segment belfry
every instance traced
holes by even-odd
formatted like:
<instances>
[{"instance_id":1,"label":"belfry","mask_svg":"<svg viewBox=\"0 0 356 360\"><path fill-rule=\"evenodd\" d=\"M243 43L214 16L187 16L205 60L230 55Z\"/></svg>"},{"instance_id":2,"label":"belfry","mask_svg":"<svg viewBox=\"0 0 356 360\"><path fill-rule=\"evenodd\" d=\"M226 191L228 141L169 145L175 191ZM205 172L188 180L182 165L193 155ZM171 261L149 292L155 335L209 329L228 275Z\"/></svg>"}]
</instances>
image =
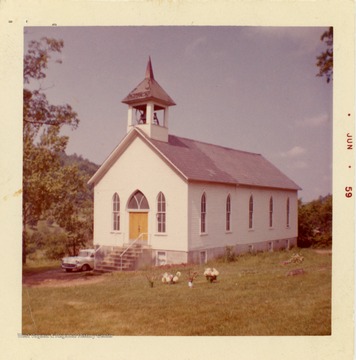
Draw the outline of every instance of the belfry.
<instances>
[{"instance_id":1,"label":"belfry","mask_svg":"<svg viewBox=\"0 0 356 360\"><path fill-rule=\"evenodd\" d=\"M151 58L149 58L144 79L121 101L129 106L128 113L128 124L127 129L128 133L135 126L143 130L144 133L153 139L168 142L168 108L176 104L155 79L154 76L152 67Z\"/></svg>"}]
</instances>

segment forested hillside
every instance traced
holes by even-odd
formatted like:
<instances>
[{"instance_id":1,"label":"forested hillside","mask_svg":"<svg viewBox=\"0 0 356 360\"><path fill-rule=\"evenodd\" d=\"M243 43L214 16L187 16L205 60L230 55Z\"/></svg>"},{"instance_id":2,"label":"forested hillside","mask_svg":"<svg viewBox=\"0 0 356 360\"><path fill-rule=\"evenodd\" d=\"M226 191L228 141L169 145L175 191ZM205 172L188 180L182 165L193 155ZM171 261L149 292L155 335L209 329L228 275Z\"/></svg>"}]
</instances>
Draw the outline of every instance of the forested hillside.
<instances>
[{"instance_id":1,"label":"forested hillside","mask_svg":"<svg viewBox=\"0 0 356 360\"><path fill-rule=\"evenodd\" d=\"M83 158L82 156L75 153L71 155L67 155L63 152L61 155L61 164L65 166L71 165L75 164L82 173L87 175L90 177L96 172L99 167L98 165L88 160Z\"/></svg>"}]
</instances>

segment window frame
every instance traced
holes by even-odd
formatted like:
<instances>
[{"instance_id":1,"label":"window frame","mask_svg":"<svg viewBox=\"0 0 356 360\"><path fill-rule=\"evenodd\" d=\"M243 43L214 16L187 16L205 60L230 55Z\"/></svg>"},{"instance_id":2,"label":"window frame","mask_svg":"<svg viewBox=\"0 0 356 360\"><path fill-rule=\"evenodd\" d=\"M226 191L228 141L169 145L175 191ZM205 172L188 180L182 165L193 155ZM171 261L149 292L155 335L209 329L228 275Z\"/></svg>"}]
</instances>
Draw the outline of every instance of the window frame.
<instances>
[{"instance_id":1,"label":"window frame","mask_svg":"<svg viewBox=\"0 0 356 360\"><path fill-rule=\"evenodd\" d=\"M200 234L207 234L207 205L206 194L204 191L203 193L200 200Z\"/></svg>"},{"instance_id":2,"label":"window frame","mask_svg":"<svg viewBox=\"0 0 356 360\"><path fill-rule=\"evenodd\" d=\"M115 232L119 232L120 230L121 225L120 216L120 198L117 192L116 191L112 197L112 231Z\"/></svg>"},{"instance_id":3,"label":"window frame","mask_svg":"<svg viewBox=\"0 0 356 360\"><path fill-rule=\"evenodd\" d=\"M162 234L166 234L167 230L166 225L166 211L167 207L166 198L162 191L157 196L157 203L156 201L157 207L157 211L156 216L157 224L156 229L157 233Z\"/></svg>"},{"instance_id":4,"label":"window frame","mask_svg":"<svg viewBox=\"0 0 356 360\"><path fill-rule=\"evenodd\" d=\"M286 227L289 228L290 228L290 197L287 197L286 206Z\"/></svg>"},{"instance_id":5,"label":"window frame","mask_svg":"<svg viewBox=\"0 0 356 360\"><path fill-rule=\"evenodd\" d=\"M130 197L127 204L127 209L131 211L149 211L150 209L149 205L148 200L144 194L139 190L136 190Z\"/></svg>"},{"instance_id":6,"label":"window frame","mask_svg":"<svg viewBox=\"0 0 356 360\"><path fill-rule=\"evenodd\" d=\"M199 260L200 264L207 264L207 251L205 250L201 251L200 250L199 256Z\"/></svg>"},{"instance_id":7,"label":"window frame","mask_svg":"<svg viewBox=\"0 0 356 360\"><path fill-rule=\"evenodd\" d=\"M226 199L225 217L225 231L227 232L231 232L231 197L229 193Z\"/></svg>"},{"instance_id":8,"label":"window frame","mask_svg":"<svg viewBox=\"0 0 356 360\"><path fill-rule=\"evenodd\" d=\"M269 200L269 227L272 228L273 228L273 217L274 205L273 196L271 196Z\"/></svg>"},{"instance_id":9,"label":"window frame","mask_svg":"<svg viewBox=\"0 0 356 360\"><path fill-rule=\"evenodd\" d=\"M167 251L165 251L157 250L156 253L156 266L162 266L167 264ZM165 262L164 263L160 263L159 259L161 259Z\"/></svg>"},{"instance_id":10,"label":"window frame","mask_svg":"<svg viewBox=\"0 0 356 360\"><path fill-rule=\"evenodd\" d=\"M249 230L252 230L253 228L253 220L254 204L253 195L251 194L249 198L249 205L248 222L248 226Z\"/></svg>"}]
</instances>

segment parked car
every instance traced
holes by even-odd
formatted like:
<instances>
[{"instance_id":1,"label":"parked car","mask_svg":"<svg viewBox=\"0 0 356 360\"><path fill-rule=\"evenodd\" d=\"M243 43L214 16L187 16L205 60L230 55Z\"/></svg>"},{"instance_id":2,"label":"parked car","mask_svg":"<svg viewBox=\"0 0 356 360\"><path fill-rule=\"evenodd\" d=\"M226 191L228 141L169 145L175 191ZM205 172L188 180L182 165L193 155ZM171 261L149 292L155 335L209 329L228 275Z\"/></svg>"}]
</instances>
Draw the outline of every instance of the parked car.
<instances>
[{"instance_id":1,"label":"parked car","mask_svg":"<svg viewBox=\"0 0 356 360\"><path fill-rule=\"evenodd\" d=\"M66 257L62 259L62 264L61 266L63 270L64 268L67 272L76 271L86 271L94 269L94 258L95 250L93 249L82 249L84 250L80 250L78 256L76 256Z\"/></svg>"}]
</instances>

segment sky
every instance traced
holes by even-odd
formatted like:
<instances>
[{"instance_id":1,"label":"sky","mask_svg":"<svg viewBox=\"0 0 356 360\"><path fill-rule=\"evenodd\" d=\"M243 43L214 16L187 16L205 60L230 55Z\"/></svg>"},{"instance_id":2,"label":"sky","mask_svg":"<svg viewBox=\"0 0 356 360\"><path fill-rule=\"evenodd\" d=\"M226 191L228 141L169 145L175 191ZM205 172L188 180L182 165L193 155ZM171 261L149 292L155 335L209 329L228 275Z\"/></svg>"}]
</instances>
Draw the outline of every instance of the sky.
<instances>
[{"instance_id":1,"label":"sky","mask_svg":"<svg viewBox=\"0 0 356 360\"><path fill-rule=\"evenodd\" d=\"M320 38L326 27L168 26L112 27L25 27L24 38L24 52L30 40L38 40L45 36L64 40L64 47L60 55L54 57L48 66L46 79L30 85L43 88L50 102L55 105L70 104L77 113L80 120L77 130L64 130L63 134L70 136L66 154L76 153L99 165L104 161L124 137L127 130L127 105L121 102L144 78L149 55L151 58L155 79L177 104L169 109L169 133L179 136L250 152L261 154L301 187L299 196L305 202L332 193L332 116L333 84L317 76L316 57L326 48ZM56 63L55 59L60 59L62 63Z\"/></svg>"}]
</instances>

